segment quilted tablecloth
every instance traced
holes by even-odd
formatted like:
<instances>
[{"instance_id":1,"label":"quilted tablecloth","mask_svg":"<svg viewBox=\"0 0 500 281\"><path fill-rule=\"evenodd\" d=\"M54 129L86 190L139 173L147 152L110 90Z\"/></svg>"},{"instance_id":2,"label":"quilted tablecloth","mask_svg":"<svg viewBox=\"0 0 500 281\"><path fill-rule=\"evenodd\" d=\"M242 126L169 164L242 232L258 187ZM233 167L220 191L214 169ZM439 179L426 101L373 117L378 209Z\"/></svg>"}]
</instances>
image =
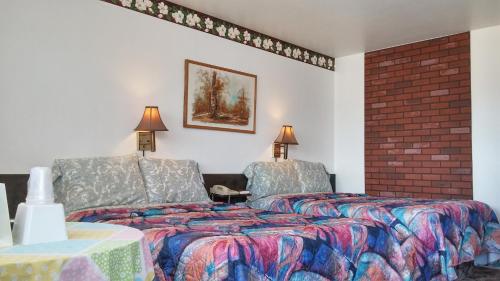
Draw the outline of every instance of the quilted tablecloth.
<instances>
[{"instance_id":1,"label":"quilted tablecloth","mask_svg":"<svg viewBox=\"0 0 500 281\"><path fill-rule=\"evenodd\" d=\"M91 223L74 223L67 223L68 240L64 241L29 245L19 245L12 247L0 249L0 280L58 280L62 281L95 280L131 280L138 281L154 279L154 273L151 255L143 234L140 230L118 225Z\"/></svg>"}]
</instances>

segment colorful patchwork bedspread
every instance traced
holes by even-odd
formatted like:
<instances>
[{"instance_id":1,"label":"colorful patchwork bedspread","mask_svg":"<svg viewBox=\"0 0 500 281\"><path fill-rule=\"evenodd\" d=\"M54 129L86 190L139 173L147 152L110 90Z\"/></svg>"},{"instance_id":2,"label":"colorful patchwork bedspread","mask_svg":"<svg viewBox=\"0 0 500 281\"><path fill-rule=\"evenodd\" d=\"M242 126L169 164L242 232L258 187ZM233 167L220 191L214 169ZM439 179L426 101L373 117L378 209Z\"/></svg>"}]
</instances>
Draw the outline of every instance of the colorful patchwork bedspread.
<instances>
[{"instance_id":1,"label":"colorful patchwork bedspread","mask_svg":"<svg viewBox=\"0 0 500 281\"><path fill-rule=\"evenodd\" d=\"M421 262L414 256L405 256L400 244L385 224L370 220L346 218L310 217L296 214L276 213L235 205L203 203L199 204L170 204L138 208L99 208L71 213L66 219L70 221L97 222L125 225L139 229L143 231L152 253L155 268L156 280L290 280L294 281L325 280L407 280L430 279L425 267L420 267Z\"/></svg>"},{"instance_id":2,"label":"colorful patchwork bedspread","mask_svg":"<svg viewBox=\"0 0 500 281\"><path fill-rule=\"evenodd\" d=\"M426 260L426 264L432 268L436 268L435 254L439 253L440 272L450 280L457 279L454 267L465 262L474 261L484 263L492 263L500 259L500 226L493 210L486 204L471 200L443 200L386 198L369 196L362 194L334 193L314 193L308 194L277 195L259 199L248 204L252 207L271 211L303 214L316 217L351 218L367 219L383 223L391 227L393 233L399 240L405 256L414 255ZM428 272L428 268L423 271Z\"/></svg>"}]
</instances>

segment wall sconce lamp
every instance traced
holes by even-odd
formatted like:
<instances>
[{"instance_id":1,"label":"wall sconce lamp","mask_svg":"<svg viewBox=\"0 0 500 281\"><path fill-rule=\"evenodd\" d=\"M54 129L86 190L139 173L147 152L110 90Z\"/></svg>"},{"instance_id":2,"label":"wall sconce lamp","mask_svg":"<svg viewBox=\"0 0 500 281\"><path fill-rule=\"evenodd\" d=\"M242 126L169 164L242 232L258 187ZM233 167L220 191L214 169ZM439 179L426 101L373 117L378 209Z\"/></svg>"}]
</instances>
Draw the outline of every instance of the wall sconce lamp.
<instances>
[{"instance_id":1,"label":"wall sconce lamp","mask_svg":"<svg viewBox=\"0 0 500 281\"><path fill-rule=\"evenodd\" d=\"M276 160L281 157L282 153L285 159L289 158L288 157L288 145L298 145L298 143L295 137L293 127L290 125L283 125L279 134L279 135L274 142L273 147L273 156ZM283 148L283 153L281 149L281 148Z\"/></svg>"},{"instance_id":2,"label":"wall sconce lamp","mask_svg":"<svg viewBox=\"0 0 500 281\"><path fill-rule=\"evenodd\" d=\"M138 150L142 150L144 157L145 151L155 152L156 148L155 143L155 131L168 131L165 125L161 119L159 111L157 106L146 106L142 119L136 129L137 133L137 138Z\"/></svg>"}]
</instances>

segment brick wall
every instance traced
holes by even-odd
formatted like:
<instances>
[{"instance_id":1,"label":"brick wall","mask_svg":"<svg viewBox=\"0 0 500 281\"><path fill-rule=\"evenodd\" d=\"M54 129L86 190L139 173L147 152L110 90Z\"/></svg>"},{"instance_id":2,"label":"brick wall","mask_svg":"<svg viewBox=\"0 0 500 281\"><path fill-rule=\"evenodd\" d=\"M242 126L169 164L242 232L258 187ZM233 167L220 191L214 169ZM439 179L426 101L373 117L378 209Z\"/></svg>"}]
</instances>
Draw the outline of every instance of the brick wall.
<instances>
[{"instance_id":1,"label":"brick wall","mask_svg":"<svg viewBox=\"0 0 500 281\"><path fill-rule=\"evenodd\" d=\"M471 113L470 76L470 43L469 32L454 35L376 51L365 54L365 169L366 191L370 195L434 198L472 198Z\"/></svg>"}]
</instances>

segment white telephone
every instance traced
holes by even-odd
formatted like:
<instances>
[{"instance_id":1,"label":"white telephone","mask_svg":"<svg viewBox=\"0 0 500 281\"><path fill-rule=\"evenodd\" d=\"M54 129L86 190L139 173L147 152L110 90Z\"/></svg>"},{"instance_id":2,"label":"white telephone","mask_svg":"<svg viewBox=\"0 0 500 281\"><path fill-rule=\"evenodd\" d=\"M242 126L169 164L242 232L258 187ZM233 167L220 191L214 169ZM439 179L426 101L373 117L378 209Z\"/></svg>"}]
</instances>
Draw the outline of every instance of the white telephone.
<instances>
[{"instance_id":1,"label":"white telephone","mask_svg":"<svg viewBox=\"0 0 500 281\"><path fill-rule=\"evenodd\" d=\"M239 195L240 193L239 191L233 190L225 186L221 185L214 185L214 186L210 188L210 193L220 195L225 195L229 196L234 195Z\"/></svg>"}]
</instances>

